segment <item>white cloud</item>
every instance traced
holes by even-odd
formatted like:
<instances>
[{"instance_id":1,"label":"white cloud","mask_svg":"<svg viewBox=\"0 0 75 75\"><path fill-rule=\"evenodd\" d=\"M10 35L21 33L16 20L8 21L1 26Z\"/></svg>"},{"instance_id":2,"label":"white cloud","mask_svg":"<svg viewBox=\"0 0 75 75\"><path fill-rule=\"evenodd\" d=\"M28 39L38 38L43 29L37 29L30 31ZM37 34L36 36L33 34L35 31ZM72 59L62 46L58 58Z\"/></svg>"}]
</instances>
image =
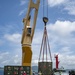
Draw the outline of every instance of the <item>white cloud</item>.
<instances>
[{"instance_id":1,"label":"white cloud","mask_svg":"<svg viewBox=\"0 0 75 75\"><path fill-rule=\"evenodd\" d=\"M75 15L75 9L74 11L75 7L75 1L73 0L48 0L49 5L50 7L59 6L59 5L63 6L62 10L64 10L68 11L68 14L73 15Z\"/></svg>"},{"instance_id":2,"label":"white cloud","mask_svg":"<svg viewBox=\"0 0 75 75\"><path fill-rule=\"evenodd\" d=\"M64 6L66 7L63 9L68 11L68 14L75 15L75 9L74 11L75 7L75 1L68 1L68 3L64 3L66 4Z\"/></svg>"},{"instance_id":3,"label":"white cloud","mask_svg":"<svg viewBox=\"0 0 75 75\"><path fill-rule=\"evenodd\" d=\"M59 54L59 59L60 63L59 66L61 67L62 66L67 69L67 68L70 69L74 69L75 68L74 64L75 66L75 55L66 55L63 53L64 54Z\"/></svg>"},{"instance_id":4,"label":"white cloud","mask_svg":"<svg viewBox=\"0 0 75 75\"><path fill-rule=\"evenodd\" d=\"M66 55L72 54L72 53L69 47L65 46L67 47L63 47L61 50L61 53L64 53Z\"/></svg>"},{"instance_id":5,"label":"white cloud","mask_svg":"<svg viewBox=\"0 0 75 75\"><path fill-rule=\"evenodd\" d=\"M19 43L21 40L21 34L5 34L4 37L6 39L9 41L16 43Z\"/></svg>"},{"instance_id":6,"label":"white cloud","mask_svg":"<svg viewBox=\"0 0 75 75\"><path fill-rule=\"evenodd\" d=\"M49 6L54 7L52 6L56 6L62 4L66 2L66 0L48 0Z\"/></svg>"},{"instance_id":7,"label":"white cloud","mask_svg":"<svg viewBox=\"0 0 75 75\"><path fill-rule=\"evenodd\" d=\"M8 57L9 53L10 52L0 52L0 64L4 64L7 63L7 60L4 60Z\"/></svg>"},{"instance_id":8,"label":"white cloud","mask_svg":"<svg viewBox=\"0 0 75 75\"><path fill-rule=\"evenodd\" d=\"M5 60L1 63L3 64L7 64L9 61L10 60Z\"/></svg>"},{"instance_id":9,"label":"white cloud","mask_svg":"<svg viewBox=\"0 0 75 75\"><path fill-rule=\"evenodd\" d=\"M0 59L0 66L7 65L21 65L21 58L20 53L22 52L18 53L20 52L16 50L12 50L14 51L10 53L11 52L0 52L0 56L1 54ZM16 53L15 54L15 52L16 52Z\"/></svg>"},{"instance_id":10,"label":"white cloud","mask_svg":"<svg viewBox=\"0 0 75 75\"><path fill-rule=\"evenodd\" d=\"M56 24L52 24L48 25L47 29L48 27L48 31L49 30L56 33L56 32L60 35L66 36L70 34L75 31L75 22L65 21L59 21L59 20L54 23Z\"/></svg>"},{"instance_id":11,"label":"white cloud","mask_svg":"<svg viewBox=\"0 0 75 75\"><path fill-rule=\"evenodd\" d=\"M5 34L4 37L5 43L4 42L5 46L4 44L3 47L7 48L3 50L6 51L4 50L8 51L10 52L0 52L0 56L1 54L0 59L0 66L7 65L21 65L22 54L21 43L20 44L21 40L21 34L17 33L13 33L15 34ZM8 43L8 47L6 44L6 43ZM2 50L1 49L1 51L2 51Z\"/></svg>"},{"instance_id":12,"label":"white cloud","mask_svg":"<svg viewBox=\"0 0 75 75\"><path fill-rule=\"evenodd\" d=\"M0 54L3 56L10 54L9 53L9 52L5 52L5 53Z\"/></svg>"},{"instance_id":13,"label":"white cloud","mask_svg":"<svg viewBox=\"0 0 75 75\"><path fill-rule=\"evenodd\" d=\"M2 58L9 55L9 52L5 52L3 53L1 52L0 54L2 59L4 59Z\"/></svg>"},{"instance_id":14,"label":"white cloud","mask_svg":"<svg viewBox=\"0 0 75 75\"><path fill-rule=\"evenodd\" d=\"M57 21L54 24L50 24L47 26L48 32L49 32L48 34L49 34L49 37L51 40L50 40L51 41L50 44L53 44L51 45L51 48L53 48L54 49L55 46L57 48L56 46L60 47L60 46L67 46L67 47L70 46L72 48L72 45L74 47L75 44L74 42L75 42L74 36L75 37L74 32L75 32L75 22L70 22L70 21ZM59 46L58 46L59 45Z\"/></svg>"},{"instance_id":15,"label":"white cloud","mask_svg":"<svg viewBox=\"0 0 75 75\"><path fill-rule=\"evenodd\" d=\"M24 13L26 9L22 10L21 10L19 14L20 17L23 13Z\"/></svg>"},{"instance_id":16,"label":"white cloud","mask_svg":"<svg viewBox=\"0 0 75 75\"><path fill-rule=\"evenodd\" d=\"M4 59L2 58L6 56L9 55L9 52L0 52L1 57L0 58Z\"/></svg>"},{"instance_id":17,"label":"white cloud","mask_svg":"<svg viewBox=\"0 0 75 75\"><path fill-rule=\"evenodd\" d=\"M20 0L21 4L20 2L20 5L23 5L27 2L24 0Z\"/></svg>"},{"instance_id":18,"label":"white cloud","mask_svg":"<svg viewBox=\"0 0 75 75\"><path fill-rule=\"evenodd\" d=\"M21 56L20 58L19 54L17 54L13 57L12 61L13 60L15 64L20 64L21 62Z\"/></svg>"},{"instance_id":19,"label":"white cloud","mask_svg":"<svg viewBox=\"0 0 75 75\"><path fill-rule=\"evenodd\" d=\"M17 58L16 55L12 56L12 57L9 55L9 56L12 58L8 59L3 58L6 60L1 61L1 64L4 65L21 65L21 58L18 56ZM8 56L8 58L9 58L9 57Z\"/></svg>"},{"instance_id":20,"label":"white cloud","mask_svg":"<svg viewBox=\"0 0 75 75\"><path fill-rule=\"evenodd\" d=\"M43 35L43 31L41 29L40 33L39 31L35 32L34 38L33 41L34 46L36 43L36 45L40 44L40 43L42 40ZM41 37L42 38L39 37L40 35ZM39 40L39 41L38 42L38 40Z\"/></svg>"}]
</instances>

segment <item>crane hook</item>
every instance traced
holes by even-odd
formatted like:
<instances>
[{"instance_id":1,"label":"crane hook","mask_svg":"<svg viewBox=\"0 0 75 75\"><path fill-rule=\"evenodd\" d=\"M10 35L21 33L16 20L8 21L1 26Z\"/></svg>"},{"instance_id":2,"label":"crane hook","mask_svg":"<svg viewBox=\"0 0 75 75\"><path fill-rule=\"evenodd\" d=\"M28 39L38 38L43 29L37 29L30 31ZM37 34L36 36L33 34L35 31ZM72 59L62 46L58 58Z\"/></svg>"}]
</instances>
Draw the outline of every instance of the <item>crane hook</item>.
<instances>
[{"instance_id":1,"label":"crane hook","mask_svg":"<svg viewBox=\"0 0 75 75\"><path fill-rule=\"evenodd\" d=\"M43 17L43 21L46 27L47 21L48 23L48 18L47 17Z\"/></svg>"}]
</instances>

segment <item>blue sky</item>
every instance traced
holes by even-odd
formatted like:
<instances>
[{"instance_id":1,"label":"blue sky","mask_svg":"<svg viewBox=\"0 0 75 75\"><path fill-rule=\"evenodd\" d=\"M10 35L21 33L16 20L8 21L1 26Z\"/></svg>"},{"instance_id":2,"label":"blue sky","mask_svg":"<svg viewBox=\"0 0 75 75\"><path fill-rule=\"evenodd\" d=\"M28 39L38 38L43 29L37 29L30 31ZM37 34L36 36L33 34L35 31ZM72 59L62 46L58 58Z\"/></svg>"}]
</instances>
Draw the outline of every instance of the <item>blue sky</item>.
<instances>
[{"instance_id":1,"label":"blue sky","mask_svg":"<svg viewBox=\"0 0 75 75\"><path fill-rule=\"evenodd\" d=\"M55 61L54 54L59 54L59 60L60 62L59 67L63 66L65 69L68 68L75 68L75 37L75 0L48 0L48 15L49 21L47 25L47 29L48 33L49 41L51 49L53 62L54 65L53 65L55 68ZM29 0L0 0L0 66L9 65L21 65L21 54L22 56L21 42L22 30L24 25L23 25L22 21L25 16L26 15L28 6ZM42 19L43 15L42 9L42 0L41 0L40 7L39 9L37 21L36 28L32 45L33 56L32 61L32 65L37 65L39 55L41 40L42 42L42 38L44 26ZM32 12L31 14L33 14Z\"/></svg>"}]
</instances>

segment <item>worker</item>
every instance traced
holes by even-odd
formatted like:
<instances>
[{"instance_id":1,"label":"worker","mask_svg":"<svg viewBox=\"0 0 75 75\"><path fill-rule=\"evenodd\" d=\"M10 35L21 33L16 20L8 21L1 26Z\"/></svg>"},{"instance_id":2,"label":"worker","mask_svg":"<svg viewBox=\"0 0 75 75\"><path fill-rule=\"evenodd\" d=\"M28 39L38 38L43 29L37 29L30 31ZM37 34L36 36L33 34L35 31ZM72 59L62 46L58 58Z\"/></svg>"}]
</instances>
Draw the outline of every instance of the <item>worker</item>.
<instances>
[{"instance_id":1,"label":"worker","mask_svg":"<svg viewBox=\"0 0 75 75\"><path fill-rule=\"evenodd\" d=\"M39 71L38 75L42 75L41 71L40 73Z\"/></svg>"},{"instance_id":2,"label":"worker","mask_svg":"<svg viewBox=\"0 0 75 75\"><path fill-rule=\"evenodd\" d=\"M61 75L62 72L60 70L59 75Z\"/></svg>"},{"instance_id":3,"label":"worker","mask_svg":"<svg viewBox=\"0 0 75 75\"><path fill-rule=\"evenodd\" d=\"M33 75L35 75L35 71L33 71Z\"/></svg>"},{"instance_id":4,"label":"worker","mask_svg":"<svg viewBox=\"0 0 75 75\"><path fill-rule=\"evenodd\" d=\"M26 75L26 72L24 71L23 75Z\"/></svg>"}]
</instances>

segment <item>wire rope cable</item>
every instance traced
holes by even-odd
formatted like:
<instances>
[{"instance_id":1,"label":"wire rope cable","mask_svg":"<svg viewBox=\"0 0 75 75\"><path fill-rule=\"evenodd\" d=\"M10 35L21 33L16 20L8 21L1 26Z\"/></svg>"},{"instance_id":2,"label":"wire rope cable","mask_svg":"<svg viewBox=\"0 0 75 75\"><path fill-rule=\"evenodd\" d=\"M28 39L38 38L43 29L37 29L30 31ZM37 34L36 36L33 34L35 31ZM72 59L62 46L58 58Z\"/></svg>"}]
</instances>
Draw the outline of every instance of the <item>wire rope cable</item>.
<instances>
[{"instance_id":1,"label":"wire rope cable","mask_svg":"<svg viewBox=\"0 0 75 75\"><path fill-rule=\"evenodd\" d=\"M43 17L48 17L48 0L43 0Z\"/></svg>"}]
</instances>

